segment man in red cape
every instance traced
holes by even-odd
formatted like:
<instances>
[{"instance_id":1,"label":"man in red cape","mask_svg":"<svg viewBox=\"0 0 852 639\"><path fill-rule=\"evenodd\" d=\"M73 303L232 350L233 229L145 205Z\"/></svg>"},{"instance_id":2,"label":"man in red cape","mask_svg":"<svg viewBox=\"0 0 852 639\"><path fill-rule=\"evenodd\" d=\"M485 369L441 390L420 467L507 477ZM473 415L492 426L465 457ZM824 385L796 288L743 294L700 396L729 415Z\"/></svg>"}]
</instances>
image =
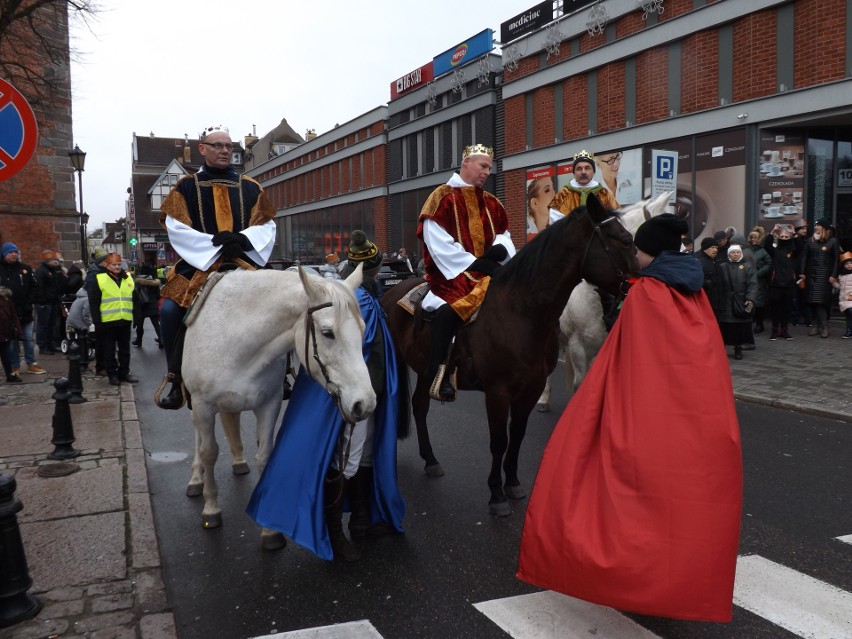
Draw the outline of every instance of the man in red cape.
<instances>
[{"instance_id":1,"label":"man in red cape","mask_svg":"<svg viewBox=\"0 0 852 639\"><path fill-rule=\"evenodd\" d=\"M694 256L678 253L681 234L688 232L685 222L668 214L651 218L640 227L635 238L642 275L630 291L618 319L589 372L558 423L544 453L526 514L517 576L524 581L591 602L641 614L695 620L730 621L742 503L742 473L740 439L727 357L715 318L702 287L702 268Z\"/></svg>"}]
</instances>

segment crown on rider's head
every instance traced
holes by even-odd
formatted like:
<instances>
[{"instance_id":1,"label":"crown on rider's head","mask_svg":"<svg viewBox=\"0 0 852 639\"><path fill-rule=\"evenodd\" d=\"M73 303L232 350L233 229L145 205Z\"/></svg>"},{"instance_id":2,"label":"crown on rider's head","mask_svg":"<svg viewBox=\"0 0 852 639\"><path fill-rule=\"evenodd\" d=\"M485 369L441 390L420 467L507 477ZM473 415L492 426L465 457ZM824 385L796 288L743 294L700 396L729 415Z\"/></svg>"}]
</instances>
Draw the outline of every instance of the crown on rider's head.
<instances>
[{"instance_id":1,"label":"crown on rider's head","mask_svg":"<svg viewBox=\"0 0 852 639\"><path fill-rule=\"evenodd\" d=\"M474 155L488 155L493 161L494 155L493 147L488 147L478 142L477 144L466 146L463 151L462 156L462 160Z\"/></svg>"},{"instance_id":2,"label":"crown on rider's head","mask_svg":"<svg viewBox=\"0 0 852 639\"><path fill-rule=\"evenodd\" d=\"M220 131L227 133L229 133L229 129L226 127L221 125L205 127L199 134L199 140L204 140L206 137L208 135L215 132Z\"/></svg>"},{"instance_id":3,"label":"crown on rider's head","mask_svg":"<svg viewBox=\"0 0 852 639\"><path fill-rule=\"evenodd\" d=\"M573 162L575 165L579 162L582 161L590 163L596 169L596 164L595 159L593 154L584 149L577 153L573 157Z\"/></svg>"}]
</instances>

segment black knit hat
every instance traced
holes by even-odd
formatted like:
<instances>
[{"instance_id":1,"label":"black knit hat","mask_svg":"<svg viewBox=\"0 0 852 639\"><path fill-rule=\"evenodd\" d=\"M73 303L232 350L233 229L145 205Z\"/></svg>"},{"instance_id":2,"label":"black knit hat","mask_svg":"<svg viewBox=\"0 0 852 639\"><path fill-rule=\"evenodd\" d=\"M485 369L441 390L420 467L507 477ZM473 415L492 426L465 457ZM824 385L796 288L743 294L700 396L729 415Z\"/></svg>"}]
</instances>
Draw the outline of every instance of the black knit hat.
<instances>
[{"instance_id":1,"label":"black knit hat","mask_svg":"<svg viewBox=\"0 0 852 639\"><path fill-rule=\"evenodd\" d=\"M640 226L635 234L634 243L637 248L647 254L655 257L664 251L680 251L681 239L689 230L688 224L683 220L672 214L663 214L649 219Z\"/></svg>"},{"instance_id":2,"label":"black knit hat","mask_svg":"<svg viewBox=\"0 0 852 639\"><path fill-rule=\"evenodd\" d=\"M712 237L706 237L701 240L701 250L703 251L715 246L718 248L718 242Z\"/></svg>"},{"instance_id":3,"label":"black knit hat","mask_svg":"<svg viewBox=\"0 0 852 639\"><path fill-rule=\"evenodd\" d=\"M354 230L352 234L349 248L348 259L352 266L356 268L359 263L363 263L363 272L367 275L373 275L379 271L383 262L383 257L377 246L373 242L369 241L363 230Z\"/></svg>"}]
</instances>

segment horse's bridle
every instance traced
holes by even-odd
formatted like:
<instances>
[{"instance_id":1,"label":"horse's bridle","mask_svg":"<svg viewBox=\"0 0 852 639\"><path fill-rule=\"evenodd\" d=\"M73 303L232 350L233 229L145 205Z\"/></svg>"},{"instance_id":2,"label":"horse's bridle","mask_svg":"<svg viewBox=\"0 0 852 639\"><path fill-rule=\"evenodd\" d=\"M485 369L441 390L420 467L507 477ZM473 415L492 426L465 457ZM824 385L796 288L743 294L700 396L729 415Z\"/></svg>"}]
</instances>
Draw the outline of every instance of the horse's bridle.
<instances>
[{"instance_id":1,"label":"horse's bridle","mask_svg":"<svg viewBox=\"0 0 852 639\"><path fill-rule=\"evenodd\" d=\"M589 219L593 226L593 232L590 236L584 252L580 267L581 274L583 274L592 242L597 238L601 244L607 257L617 276L620 280L619 289L619 299L623 298L627 292L627 288L628 278L616 262L612 247L604 236L601 227L604 225L618 220L618 215L613 215L596 224L589 215Z\"/></svg>"}]
</instances>

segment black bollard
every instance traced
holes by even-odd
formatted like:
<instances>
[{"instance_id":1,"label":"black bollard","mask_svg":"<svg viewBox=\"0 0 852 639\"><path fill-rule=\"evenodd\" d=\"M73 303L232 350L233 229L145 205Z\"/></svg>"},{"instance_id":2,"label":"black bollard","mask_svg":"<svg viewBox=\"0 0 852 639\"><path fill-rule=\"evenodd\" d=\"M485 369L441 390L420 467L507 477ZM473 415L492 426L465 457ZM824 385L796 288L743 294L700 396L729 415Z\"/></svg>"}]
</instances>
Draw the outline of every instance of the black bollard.
<instances>
[{"instance_id":1,"label":"black bollard","mask_svg":"<svg viewBox=\"0 0 852 639\"><path fill-rule=\"evenodd\" d=\"M23 507L22 503L14 497L17 481L10 475L0 474L0 628L10 626L35 616L42 607L41 601L27 593L32 584L29 573L25 554L16 515Z\"/></svg>"},{"instance_id":2,"label":"black bollard","mask_svg":"<svg viewBox=\"0 0 852 639\"><path fill-rule=\"evenodd\" d=\"M69 370L68 377L69 385L68 389L71 396L67 401L71 404L78 404L86 402L86 398L82 396L83 386L82 377L80 368L81 358L79 343L75 340L70 344L68 357L69 363Z\"/></svg>"},{"instance_id":3,"label":"black bollard","mask_svg":"<svg viewBox=\"0 0 852 639\"><path fill-rule=\"evenodd\" d=\"M69 402L71 394L68 390L69 383L67 378L58 378L53 384L57 390L51 397L56 401L52 424L53 432L53 438L51 442L55 447L54 451L47 456L52 459L70 459L79 455L80 451L73 448L72 444L75 440Z\"/></svg>"}]
</instances>

